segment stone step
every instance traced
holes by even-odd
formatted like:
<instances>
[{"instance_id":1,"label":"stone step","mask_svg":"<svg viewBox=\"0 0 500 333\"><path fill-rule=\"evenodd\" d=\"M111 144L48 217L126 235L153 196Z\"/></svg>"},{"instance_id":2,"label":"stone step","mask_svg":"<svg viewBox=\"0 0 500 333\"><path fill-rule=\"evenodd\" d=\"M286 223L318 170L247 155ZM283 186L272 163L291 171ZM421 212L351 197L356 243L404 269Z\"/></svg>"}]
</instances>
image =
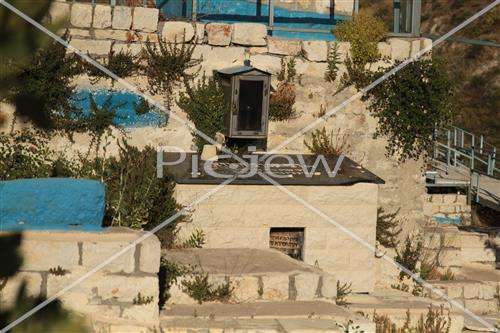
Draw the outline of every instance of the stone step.
<instances>
[{"instance_id":1,"label":"stone step","mask_svg":"<svg viewBox=\"0 0 500 333\"><path fill-rule=\"evenodd\" d=\"M210 282L217 286L229 281L233 290L231 302L244 303L259 301L312 301L320 299L327 300L334 300L337 292L337 279L331 275L324 272L314 267L293 259L275 250L259 249L189 249L169 251L163 254L167 259L183 265L188 265L193 262L197 262L204 274L208 274ZM176 283L172 285L169 291L170 296L166 304L195 304L196 300L187 295L183 290L182 281L191 277L187 275L178 279Z\"/></svg>"}]
</instances>

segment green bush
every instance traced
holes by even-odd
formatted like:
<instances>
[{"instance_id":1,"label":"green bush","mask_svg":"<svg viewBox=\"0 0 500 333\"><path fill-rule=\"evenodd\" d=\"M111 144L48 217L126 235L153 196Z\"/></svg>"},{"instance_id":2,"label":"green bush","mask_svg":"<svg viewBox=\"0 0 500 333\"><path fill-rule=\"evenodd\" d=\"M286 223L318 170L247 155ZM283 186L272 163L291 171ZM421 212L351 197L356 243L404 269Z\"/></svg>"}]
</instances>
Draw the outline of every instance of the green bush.
<instances>
[{"instance_id":1,"label":"green bush","mask_svg":"<svg viewBox=\"0 0 500 333\"><path fill-rule=\"evenodd\" d=\"M327 71L325 74L325 80L328 82L334 82L336 79L338 74L339 66L341 62L340 60L339 47L338 43L334 43L332 47L329 47L327 61Z\"/></svg>"},{"instance_id":2,"label":"green bush","mask_svg":"<svg viewBox=\"0 0 500 333\"><path fill-rule=\"evenodd\" d=\"M350 145L348 143L348 135L345 133L342 134L339 128L336 133L332 130L329 134L324 126L322 129L321 129L317 129L312 132L311 138L311 142L304 140L304 143L311 153L323 155L333 155L348 154L350 149Z\"/></svg>"},{"instance_id":3,"label":"green bush","mask_svg":"<svg viewBox=\"0 0 500 333\"><path fill-rule=\"evenodd\" d=\"M269 108L269 119L273 121L284 121L294 119L298 116L294 106L296 98L296 91L295 84L289 81L284 81L279 83L276 91L272 93L270 97Z\"/></svg>"},{"instance_id":4,"label":"green bush","mask_svg":"<svg viewBox=\"0 0 500 333\"><path fill-rule=\"evenodd\" d=\"M413 241L411 237L407 236L405 243L402 249L396 249L396 254L395 261L412 272L416 272L417 264L422 258L422 242L419 240ZM399 278L401 281L405 277L411 277L405 272L400 270Z\"/></svg>"},{"instance_id":5,"label":"green bush","mask_svg":"<svg viewBox=\"0 0 500 333\"><path fill-rule=\"evenodd\" d=\"M139 67L137 59L129 52L131 51L125 52L121 51L117 53L113 51L110 51L105 62L102 65L115 74L119 77L122 78L128 77L134 75L137 71ZM91 83L95 84L98 80L102 78L107 79L111 79L113 84L115 82L110 76L91 64L86 64L85 69L90 78Z\"/></svg>"},{"instance_id":6,"label":"green bush","mask_svg":"<svg viewBox=\"0 0 500 333\"><path fill-rule=\"evenodd\" d=\"M212 77L208 78L204 75L195 83L186 82L186 93L181 93L177 105L186 113L189 120L191 120L196 128L210 137L214 139L216 132L223 132L225 128L225 118L228 112L226 103L224 97L224 93L221 85L217 78ZM207 141L206 140L194 133L194 142L200 152Z\"/></svg>"},{"instance_id":7,"label":"green bush","mask_svg":"<svg viewBox=\"0 0 500 333\"><path fill-rule=\"evenodd\" d=\"M349 42L351 46L351 53L353 62L357 65L363 67L368 63L374 62L380 59L380 55L377 44L384 38L387 31L384 22L380 19L371 15L364 11L361 11L350 20L339 21L333 32L339 41L344 42Z\"/></svg>"},{"instance_id":8,"label":"green bush","mask_svg":"<svg viewBox=\"0 0 500 333\"><path fill-rule=\"evenodd\" d=\"M232 295L234 288L229 280L219 285L215 285L209 282L209 277L207 273L197 271L192 274L190 279L183 280L181 283L183 288L183 291L200 304L204 302L213 301L228 302Z\"/></svg>"},{"instance_id":9,"label":"green bush","mask_svg":"<svg viewBox=\"0 0 500 333\"><path fill-rule=\"evenodd\" d=\"M398 246L399 242L397 237L402 231L399 220L397 216L399 212L399 208L395 213L385 213L383 208L379 208L377 212L376 236L376 240L382 245L389 248L394 248Z\"/></svg>"}]
</instances>

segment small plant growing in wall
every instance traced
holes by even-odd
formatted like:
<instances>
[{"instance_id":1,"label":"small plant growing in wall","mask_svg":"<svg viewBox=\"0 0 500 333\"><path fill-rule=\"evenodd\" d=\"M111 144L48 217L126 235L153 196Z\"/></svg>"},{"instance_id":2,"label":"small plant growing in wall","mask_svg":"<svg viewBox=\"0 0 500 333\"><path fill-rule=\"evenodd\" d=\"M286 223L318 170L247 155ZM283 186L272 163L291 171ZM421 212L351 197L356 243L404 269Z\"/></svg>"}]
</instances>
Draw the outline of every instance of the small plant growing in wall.
<instances>
[{"instance_id":1,"label":"small plant growing in wall","mask_svg":"<svg viewBox=\"0 0 500 333\"><path fill-rule=\"evenodd\" d=\"M195 229L188 239L184 240L180 245L179 247L182 248L202 248L206 241L206 236L203 230L199 229Z\"/></svg>"},{"instance_id":2,"label":"small plant growing in wall","mask_svg":"<svg viewBox=\"0 0 500 333\"><path fill-rule=\"evenodd\" d=\"M113 73L122 78L127 77L134 75L137 71L139 67L137 58L132 55L130 51L125 52L123 51L116 52L112 50L108 53L106 60L103 65L109 70ZM92 64L86 64L86 71L89 77L92 84L96 84L99 79L111 79L114 85L114 80L110 78L107 74L103 72Z\"/></svg>"},{"instance_id":3,"label":"small plant growing in wall","mask_svg":"<svg viewBox=\"0 0 500 333\"><path fill-rule=\"evenodd\" d=\"M213 301L228 302L232 296L234 289L231 282L227 280L223 283L217 286L209 282L209 277L207 273L199 272L194 272L190 279L183 280L181 283L183 288L183 291L200 304L209 301Z\"/></svg>"},{"instance_id":4,"label":"small plant growing in wall","mask_svg":"<svg viewBox=\"0 0 500 333\"><path fill-rule=\"evenodd\" d=\"M314 130L311 135L311 141L304 140L304 145L308 148L311 153L325 155L332 155L349 154L350 146L348 142L348 134L344 133L341 133L339 128L336 133L332 130L329 134L324 126L321 130L319 129Z\"/></svg>"},{"instance_id":5,"label":"small plant growing in wall","mask_svg":"<svg viewBox=\"0 0 500 333\"><path fill-rule=\"evenodd\" d=\"M325 80L329 82L334 82L336 79L338 74L339 66L341 62L340 60L339 47L338 43L335 43L329 47L327 59L327 70L325 74Z\"/></svg>"},{"instance_id":6,"label":"small plant growing in wall","mask_svg":"<svg viewBox=\"0 0 500 333\"><path fill-rule=\"evenodd\" d=\"M133 304L136 305L146 305L151 303L154 301L154 297L152 296L144 296L139 292L135 298L133 300Z\"/></svg>"},{"instance_id":7,"label":"small plant growing in wall","mask_svg":"<svg viewBox=\"0 0 500 333\"><path fill-rule=\"evenodd\" d=\"M335 301L337 305L344 306L348 304L347 301L347 297L352 291L351 287L353 283L342 283L341 285L340 281L337 281L337 294L336 299Z\"/></svg>"},{"instance_id":8,"label":"small plant growing in wall","mask_svg":"<svg viewBox=\"0 0 500 333\"><path fill-rule=\"evenodd\" d=\"M63 276L70 273L70 271L62 268L61 266L58 266L54 268L50 268L48 272L53 275L58 276Z\"/></svg>"},{"instance_id":9,"label":"small plant growing in wall","mask_svg":"<svg viewBox=\"0 0 500 333\"><path fill-rule=\"evenodd\" d=\"M401 232L400 221L397 217L399 209L393 213L385 213L383 208L379 208L377 214L376 236L376 240L382 245L388 248L394 248L398 246L399 242L397 237Z\"/></svg>"},{"instance_id":10,"label":"small plant growing in wall","mask_svg":"<svg viewBox=\"0 0 500 333\"><path fill-rule=\"evenodd\" d=\"M294 107L296 99L296 89L294 81L296 76L295 61L293 57L288 62L283 59L281 61L281 69L277 77L279 81L276 91L271 94L269 105L269 119L275 121L282 121L294 119L298 116Z\"/></svg>"},{"instance_id":11,"label":"small plant growing in wall","mask_svg":"<svg viewBox=\"0 0 500 333\"><path fill-rule=\"evenodd\" d=\"M405 243L402 249L396 249L396 254L395 261L400 264L404 267L413 272L415 272L417 268L418 263L421 258L422 252L422 242L418 239L414 242L411 237L407 236ZM404 277L412 277L403 271L400 271L399 278L402 281Z\"/></svg>"}]
</instances>

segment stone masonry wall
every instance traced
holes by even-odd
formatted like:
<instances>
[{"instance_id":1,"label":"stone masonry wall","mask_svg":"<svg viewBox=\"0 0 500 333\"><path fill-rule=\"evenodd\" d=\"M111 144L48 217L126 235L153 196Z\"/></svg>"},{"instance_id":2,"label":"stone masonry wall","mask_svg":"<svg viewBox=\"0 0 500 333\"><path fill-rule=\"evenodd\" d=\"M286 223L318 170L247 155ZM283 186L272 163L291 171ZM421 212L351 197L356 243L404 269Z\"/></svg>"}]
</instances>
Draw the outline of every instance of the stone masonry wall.
<instances>
[{"instance_id":1,"label":"stone masonry wall","mask_svg":"<svg viewBox=\"0 0 500 333\"><path fill-rule=\"evenodd\" d=\"M239 65L246 59L250 59L253 66L273 73L272 84L277 85L276 73L280 71L282 59L295 58L297 74L297 96L295 108L299 116L295 119L282 122L269 122L268 150L272 148L315 120L322 111L332 109L357 92L351 87L337 93L340 78L347 68L341 63L336 83L325 82L324 76L327 66L327 52L333 43L324 41L306 41L276 38L268 36L264 25L252 23L223 24L219 23L159 22L159 11L154 8L135 8L118 6L114 7L78 3L56 2L51 11L52 20L67 15L71 18L69 24L72 45L97 58L104 57L111 50L117 51L124 50L136 54L140 53L146 40L156 41L159 37L169 41L176 41L198 42L192 57L202 58L201 71L211 76L213 70ZM425 194L425 181L422 175L423 161L411 161L401 164L394 158L385 156L386 140L382 138L374 139L373 134L378 123L369 113L364 102L357 100L338 112L324 124L327 130L340 130L340 134L346 134L350 148L344 153L386 181L380 188L378 205L388 212L399 211L408 225L404 226L405 230L410 230L423 220L422 208ZM190 131L172 118L164 128L137 128L127 129L127 135L131 144L138 146L151 145L173 145L188 151L192 149L192 137ZM380 54L393 60L403 60L432 43L427 39L405 39L389 38L379 44ZM60 150L86 149L88 138L83 135L75 135L75 143L62 139L54 139L54 145ZM308 151L303 142L310 134L297 138L281 151L299 154ZM91 84L85 75L74 82L81 88L111 88L110 80L102 80L96 84ZM126 80L143 89L148 85L145 77L133 77ZM349 54L350 44L339 43L341 61ZM112 139L108 148L108 154L117 150L115 139ZM186 115L174 104L172 110L185 120ZM161 102L163 96L151 96ZM118 83L112 89L121 89ZM375 66L388 66L381 62Z\"/></svg>"},{"instance_id":2,"label":"stone masonry wall","mask_svg":"<svg viewBox=\"0 0 500 333\"><path fill-rule=\"evenodd\" d=\"M374 287L374 253L335 226L329 223L287 195L272 186L230 185L225 187L194 209L191 217L192 221L180 223L181 231L181 238L190 235L195 229L202 229L206 234L206 248L270 248L270 227L298 228L304 228L304 261L321 269L343 282L352 283L353 292L371 292ZM286 186L287 189L299 195L336 221L350 230L370 245L375 247L375 237L377 206L377 185L373 184L360 183L350 186ZM176 188L176 198L180 204L187 204L208 191L213 189L215 185L191 185L179 184Z\"/></svg>"},{"instance_id":3,"label":"stone masonry wall","mask_svg":"<svg viewBox=\"0 0 500 333\"><path fill-rule=\"evenodd\" d=\"M462 225L470 224L471 216L471 205L467 201L467 196L462 194L429 194L425 196L423 208L424 216L429 219L436 218L447 218L460 219Z\"/></svg>"},{"instance_id":4,"label":"stone masonry wall","mask_svg":"<svg viewBox=\"0 0 500 333\"><path fill-rule=\"evenodd\" d=\"M158 326L158 305L159 289L158 274L160 262L160 244L158 239L153 235L122 255L59 297L65 307L89 318L94 326L107 331L117 331L117 327L124 325L152 328ZM35 297L41 295L51 297L144 234L124 228L109 228L102 232L24 231L21 247L23 262L22 268L16 276L9 278L5 286L0 292L0 307L9 307L15 299L19 287L24 280L27 284L27 295ZM134 303L139 293L144 297L153 297L153 301L147 304L139 305ZM61 274L57 273L58 267L66 272Z\"/></svg>"}]
</instances>

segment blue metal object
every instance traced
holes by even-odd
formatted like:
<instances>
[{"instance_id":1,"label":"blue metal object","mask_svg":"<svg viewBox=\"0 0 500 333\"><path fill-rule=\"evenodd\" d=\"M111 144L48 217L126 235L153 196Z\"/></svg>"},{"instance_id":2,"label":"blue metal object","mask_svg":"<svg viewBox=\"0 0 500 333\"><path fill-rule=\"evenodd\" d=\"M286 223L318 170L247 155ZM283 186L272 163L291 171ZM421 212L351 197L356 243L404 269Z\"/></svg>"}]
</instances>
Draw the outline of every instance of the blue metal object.
<instances>
[{"instance_id":1,"label":"blue metal object","mask_svg":"<svg viewBox=\"0 0 500 333\"><path fill-rule=\"evenodd\" d=\"M141 97L131 92L123 90L94 90L84 89L75 91L75 92L70 101L74 106L84 111L84 115L90 108L90 96L91 94L98 106L102 106L111 96L111 101L113 106L117 106L117 117L113 119L114 124L123 128L138 127L157 127L161 124L166 124L166 115L159 111L152 111L141 115L137 115L133 106L140 103Z\"/></svg>"},{"instance_id":2,"label":"blue metal object","mask_svg":"<svg viewBox=\"0 0 500 333\"><path fill-rule=\"evenodd\" d=\"M67 178L48 178L44 179L25 179L0 182L0 231L13 230L101 230L105 209L105 185L99 181Z\"/></svg>"},{"instance_id":3,"label":"blue metal object","mask_svg":"<svg viewBox=\"0 0 500 333\"><path fill-rule=\"evenodd\" d=\"M438 223L452 223L458 225L459 225L463 222L462 221L460 218L442 217L432 217L432 219Z\"/></svg>"}]
</instances>

